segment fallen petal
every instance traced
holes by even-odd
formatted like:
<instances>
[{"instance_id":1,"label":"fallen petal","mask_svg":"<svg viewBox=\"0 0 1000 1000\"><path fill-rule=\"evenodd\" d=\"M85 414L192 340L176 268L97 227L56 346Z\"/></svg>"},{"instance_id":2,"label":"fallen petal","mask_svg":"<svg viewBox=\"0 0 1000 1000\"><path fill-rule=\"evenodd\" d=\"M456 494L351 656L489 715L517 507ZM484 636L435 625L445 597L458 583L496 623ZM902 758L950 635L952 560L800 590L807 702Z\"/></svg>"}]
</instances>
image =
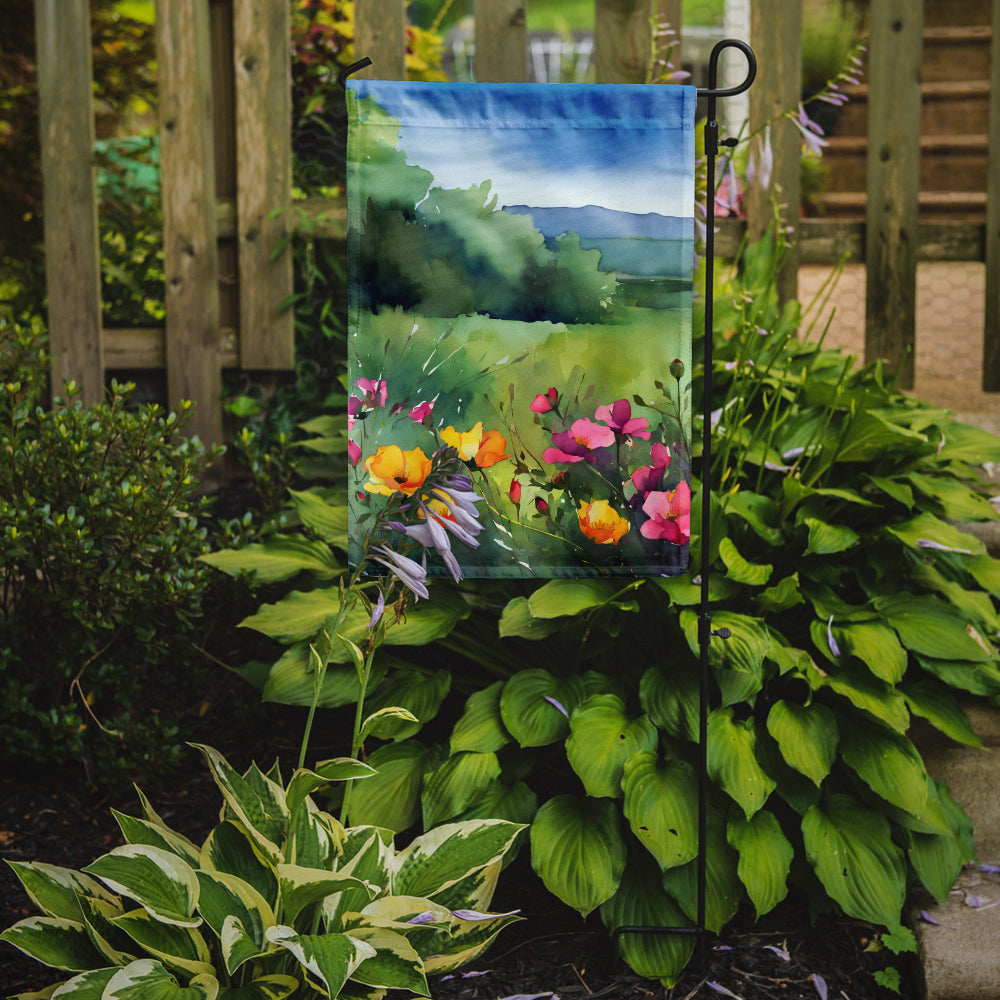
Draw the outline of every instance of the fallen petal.
<instances>
[{"instance_id":1,"label":"fallen petal","mask_svg":"<svg viewBox=\"0 0 1000 1000\"><path fill-rule=\"evenodd\" d=\"M828 994L827 984L823 978L817 974L813 974L811 977L812 981L817 993L822 1000L827 1000Z\"/></svg>"},{"instance_id":2,"label":"fallen petal","mask_svg":"<svg viewBox=\"0 0 1000 1000\"><path fill-rule=\"evenodd\" d=\"M763 950L768 950L772 952L784 961L786 962L790 961L790 954L783 948L772 945L765 945Z\"/></svg>"},{"instance_id":3,"label":"fallen petal","mask_svg":"<svg viewBox=\"0 0 1000 1000\"><path fill-rule=\"evenodd\" d=\"M704 984L715 992L730 997L735 998L735 1000L743 1000L739 996L720 984L712 981L708 981Z\"/></svg>"}]
</instances>

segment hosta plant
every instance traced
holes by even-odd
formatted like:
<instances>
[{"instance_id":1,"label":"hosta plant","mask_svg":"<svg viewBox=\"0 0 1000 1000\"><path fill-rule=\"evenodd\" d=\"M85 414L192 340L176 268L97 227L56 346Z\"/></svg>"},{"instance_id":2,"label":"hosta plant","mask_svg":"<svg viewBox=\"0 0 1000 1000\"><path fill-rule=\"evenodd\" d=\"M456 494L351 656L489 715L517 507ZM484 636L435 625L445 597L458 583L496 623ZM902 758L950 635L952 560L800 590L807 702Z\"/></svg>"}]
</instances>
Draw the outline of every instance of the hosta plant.
<instances>
[{"instance_id":1,"label":"hosta plant","mask_svg":"<svg viewBox=\"0 0 1000 1000\"><path fill-rule=\"evenodd\" d=\"M370 778L372 768L352 758L339 758L296 770L286 785L275 767L266 773L254 765L241 775L215 750L201 746L224 802L218 823L200 846L167 826L141 794L142 819L115 813L126 841L79 872L43 863L10 863L40 913L6 929L0 938L69 977L38 996L83 1000L279 1000L284 997L379 998L392 988L428 996L427 975L453 969L477 956L517 914L487 912L503 860L522 828L500 820L446 824L397 850L390 830L371 826L346 827L317 807L311 795L329 782Z\"/></svg>"}]
</instances>

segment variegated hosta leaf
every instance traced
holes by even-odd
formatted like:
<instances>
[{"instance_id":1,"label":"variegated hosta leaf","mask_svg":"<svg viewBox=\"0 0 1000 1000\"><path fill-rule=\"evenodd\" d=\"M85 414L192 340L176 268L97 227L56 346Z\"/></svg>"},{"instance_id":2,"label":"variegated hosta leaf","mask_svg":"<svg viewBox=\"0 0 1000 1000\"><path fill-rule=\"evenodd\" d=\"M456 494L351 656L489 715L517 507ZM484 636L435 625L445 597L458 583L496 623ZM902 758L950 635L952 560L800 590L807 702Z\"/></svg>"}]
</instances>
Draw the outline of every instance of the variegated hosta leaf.
<instances>
[{"instance_id":1,"label":"variegated hosta leaf","mask_svg":"<svg viewBox=\"0 0 1000 1000\"><path fill-rule=\"evenodd\" d=\"M52 987L42 993L20 994L10 1000L28 1000L32 998L52 997L58 1000L101 1000L106 986L119 970L120 966L114 966L85 972L73 977L60 985L53 992Z\"/></svg>"},{"instance_id":2,"label":"variegated hosta leaf","mask_svg":"<svg viewBox=\"0 0 1000 1000\"><path fill-rule=\"evenodd\" d=\"M337 868L343 875L350 875L360 880L367 887L345 890L324 899L321 906L326 930L345 929L342 925L343 915L348 912L362 910L371 901L371 892L383 892L387 890L390 878L391 859L393 850L391 832L373 827L353 827L346 831L346 836Z\"/></svg>"},{"instance_id":3,"label":"variegated hosta leaf","mask_svg":"<svg viewBox=\"0 0 1000 1000\"><path fill-rule=\"evenodd\" d=\"M674 900L663 889L655 863L638 855L630 859L616 893L600 907L600 915L607 930L612 933L619 927L649 926L654 927L688 927L692 924ZM619 951L622 957L637 974L672 986L692 955L695 937L690 934L626 934L619 936Z\"/></svg>"},{"instance_id":4,"label":"variegated hosta leaf","mask_svg":"<svg viewBox=\"0 0 1000 1000\"><path fill-rule=\"evenodd\" d=\"M195 913L199 891L198 880L192 867L172 852L142 844L127 844L113 849L83 870L100 878L110 889L139 903L151 916L164 923L185 927L196 927L202 921Z\"/></svg>"},{"instance_id":5,"label":"variegated hosta leaf","mask_svg":"<svg viewBox=\"0 0 1000 1000\"><path fill-rule=\"evenodd\" d=\"M489 910L502 868L508 857L505 856L486 866L478 869L434 895L435 901L452 910L467 908L482 911ZM524 830L523 827L515 839L519 839Z\"/></svg>"},{"instance_id":6,"label":"variegated hosta leaf","mask_svg":"<svg viewBox=\"0 0 1000 1000\"><path fill-rule=\"evenodd\" d=\"M112 922L123 931L148 953L159 959L169 967L181 970L188 975L210 974L214 971L206 942L199 932L191 928L162 923L154 919L144 910L138 909L113 918Z\"/></svg>"},{"instance_id":7,"label":"variegated hosta leaf","mask_svg":"<svg viewBox=\"0 0 1000 1000\"><path fill-rule=\"evenodd\" d=\"M20 921L0 933L0 941L5 941L42 963L55 968L74 972L102 967L107 963L93 945L82 923L64 918L41 916L33 916Z\"/></svg>"},{"instance_id":8,"label":"variegated hosta leaf","mask_svg":"<svg viewBox=\"0 0 1000 1000\"><path fill-rule=\"evenodd\" d=\"M927 774L920 755L907 737L859 719L853 719L849 739L844 739L840 754L849 767L877 794L899 808L916 815L921 813L927 800L928 790Z\"/></svg>"},{"instance_id":9,"label":"variegated hosta leaf","mask_svg":"<svg viewBox=\"0 0 1000 1000\"><path fill-rule=\"evenodd\" d=\"M285 795L285 801L288 813L294 815L306 798L318 789L331 782L372 777L377 773L373 767L353 758L336 758L319 763L313 770L303 768L297 769L289 782Z\"/></svg>"},{"instance_id":10,"label":"variegated hosta leaf","mask_svg":"<svg viewBox=\"0 0 1000 1000\"><path fill-rule=\"evenodd\" d=\"M635 754L625 762L622 783L624 798L623 811L636 837L657 861L662 870L686 863L696 856L698 851L697 782L690 765L677 760L661 761L653 750L646 750Z\"/></svg>"},{"instance_id":11,"label":"variegated hosta leaf","mask_svg":"<svg viewBox=\"0 0 1000 1000\"><path fill-rule=\"evenodd\" d=\"M223 940L223 931L228 920L237 920L242 936L250 939L255 954L266 950L264 931L276 922L273 910L264 898L249 884L226 873L198 871L200 894L198 908L205 920L219 938ZM226 949L227 970L231 975L247 956L242 954L245 950L241 944L241 957L237 963L230 966L231 948ZM235 933L231 929L230 938Z\"/></svg>"},{"instance_id":12,"label":"variegated hosta leaf","mask_svg":"<svg viewBox=\"0 0 1000 1000\"><path fill-rule=\"evenodd\" d=\"M420 835L394 858L390 890L395 894L412 895L432 898L465 877L500 860L510 848L522 826L501 820L483 820L447 824Z\"/></svg>"},{"instance_id":13,"label":"variegated hosta leaf","mask_svg":"<svg viewBox=\"0 0 1000 1000\"><path fill-rule=\"evenodd\" d=\"M325 871L293 865L279 864L277 868L279 879L282 909L285 919L293 921L305 907L346 889L360 889L370 893L370 898L375 894L358 878L335 871Z\"/></svg>"},{"instance_id":14,"label":"variegated hosta leaf","mask_svg":"<svg viewBox=\"0 0 1000 1000\"><path fill-rule=\"evenodd\" d=\"M352 788L350 804L350 825L372 825L400 832L415 824L420 814L420 795L425 772L437 765L439 758L437 752L413 740L382 746L369 756L369 763L379 772L373 777Z\"/></svg>"},{"instance_id":15,"label":"variegated hosta leaf","mask_svg":"<svg viewBox=\"0 0 1000 1000\"><path fill-rule=\"evenodd\" d=\"M776 786L776 782L765 772L758 762L756 754L756 734L752 717L740 722L734 719L732 706L713 710L708 719L707 767L710 778L737 802L748 818L762 807L767 798Z\"/></svg>"},{"instance_id":16,"label":"variegated hosta leaf","mask_svg":"<svg viewBox=\"0 0 1000 1000\"><path fill-rule=\"evenodd\" d=\"M127 842L131 844L143 844L156 847L174 853L192 867L197 867L200 849L187 838L164 826L150 821L129 816L113 809L111 810Z\"/></svg>"},{"instance_id":17,"label":"variegated hosta leaf","mask_svg":"<svg viewBox=\"0 0 1000 1000\"><path fill-rule=\"evenodd\" d=\"M592 695L572 712L570 723L571 734L566 742L566 752L569 763L582 782L586 792L589 796L620 798L623 767L627 759L639 750L654 750L658 741L658 730L646 714L635 719L628 718L623 700L613 694Z\"/></svg>"},{"instance_id":18,"label":"variegated hosta leaf","mask_svg":"<svg viewBox=\"0 0 1000 1000\"><path fill-rule=\"evenodd\" d=\"M105 957L105 964L119 966L127 965L131 961L141 957L134 941L120 930L112 921L124 912L120 902L110 903L103 899L88 896L80 898L84 921L93 944Z\"/></svg>"},{"instance_id":19,"label":"variegated hosta leaf","mask_svg":"<svg viewBox=\"0 0 1000 1000\"><path fill-rule=\"evenodd\" d=\"M818 702L802 705L778 699L772 706L767 719L767 730L780 746L782 756L789 765L808 777L818 786L830 772L835 758L839 737L839 731L833 712L826 706Z\"/></svg>"},{"instance_id":20,"label":"variegated hosta leaf","mask_svg":"<svg viewBox=\"0 0 1000 1000\"><path fill-rule=\"evenodd\" d=\"M616 804L608 800L561 795L548 800L540 808L532 825L530 834L532 865L550 892L585 916L614 894L618 887L626 863L626 847L621 835Z\"/></svg>"},{"instance_id":21,"label":"variegated hosta leaf","mask_svg":"<svg viewBox=\"0 0 1000 1000\"><path fill-rule=\"evenodd\" d=\"M175 977L157 961L143 958L116 972L105 988L101 1000L216 1000L219 994L219 984L214 976L207 974L193 978L187 987L180 986Z\"/></svg>"},{"instance_id":22,"label":"variegated hosta leaf","mask_svg":"<svg viewBox=\"0 0 1000 1000\"><path fill-rule=\"evenodd\" d=\"M485 951L504 927L521 919L516 911L502 914L480 914L474 919L466 919L463 915L470 911L453 910L454 921L451 931L434 953L424 957L424 969L427 974L439 974L455 970L474 960Z\"/></svg>"},{"instance_id":23,"label":"variegated hosta leaf","mask_svg":"<svg viewBox=\"0 0 1000 1000\"><path fill-rule=\"evenodd\" d=\"M310 868L329 869L336 867L336 860L340 852L344 837L344 830L338 820L314 806L311 799L307 799L303 807L294 814L289 839L285 846L285 855L288 862Z\"/></svg>"},{"instance_id":24,"label":"variegated hosta leaf","mask_svg":"<svg viewBox=\"0 0 1000 1000\"><path fill-rule=\"evenodd\" d=\"M444 670L431 670L423 668L410 667L392 671L383 682L376 687L366 700L366 707L372 712L390 708L406 709L412 719L381 717L378 732L380 738L400 741L414 736L423 725L435 717L451 687L451 673ZM390 636L396 631L395 627L389 631Z\"/></svg>"},{"instance_id":25,"label":"variegated hosta leaf","mask_svg":"<svg viewBox=\"0 0 1000 1000\"><path fill-rule=\"evenodd\" d=\"M759 917L768 912L788 894L787 879L794 854L794 849L783 833L775 816L769 811L761 810L748 820L740 815L730 820L727 829L728 843L740 853L737 872Z\"/></svg>"},{"instance_id":26,"label":"variegated hosta leaf","mask_svg":"<svg viewBox=\"0 0 1000 1000\"><path fill-rule=\"evenodd\" d=\"M450 756L434 771L425 777L421 799L424 827L433 827L444 821L453 819L481 796L489 785L499 777L501 770L496 754L491 752L461 752Z\"/></svg>"},{"instance_id":27,"label":"variegated hosta leaf","mask_svg":"<svg viewBox=\"0 0 1000 1000\"><path fill-rule=\"evenodd\" d=\"M543 669L529 669L518 672L505 683L500 700L501 716L504 726L522 747L548 745L564 738L569 731L569 716L584 696L583 683L579 677L560 679Z\"/></svg>"},{"instance_id":28,"label":"variegated hosta leaf","mask_svg":"<svg viewBox=\"0 0 1000 1000\"><path fill-rule=\"evenodd\" d=\"M462 716L455 725L451 736L450 749L452 754L462 751L495 752L510 742L511 736L503 725L500 708L500 696L504 685L502 681L498 681L473 694L468 699Z\"/></svg>"},{"instance_id":29,"label":"variegated hosta leaf","mask_svg":"<svg viewBox=\"0 0 1000 1000\"><path fill-rule=\"evenodd\" d=\"M228 763L219 752L208 746L195 744L208 761L212 774L228 808L250 833L266 857L274 864L280 859L280 845L286 835L289 817L283 789L258 771L251 770L247 776L241 776Z\"/></svg>"},{"instance_id":30,"label":"variegated hosta leaf","mask_svg":"<svg viewBox=\"0 0 1000 1000\"><path fill-rule=\"evenodd\" d=\"M289 951L295 958L311 979L326 989L331 997L337 996L347 980L364 961L375 956L375 949L365 942L343 933L331 933L319 935L298 935L290 926L276 925L266 932L269 941Z\"/></svg>"},{"instance_id":31,"label":"variegated hosta leaf","mask_svg":"<svg viewBox=\"0 0 1000 1000\"><path fill-rule=\"evenodd\" d=\"M273 974L259 977L250 982L238 987L223 987L219 994L217 1000L283 1000L293 995L300 985L300 980L291 976L280 974Z\"/></svg>"},{"instance_id":32,"label":"variegated hosta leaf","mask_svg":"<svg viewBox=\"0 0 1000 1000\"><path fill-rule=\"evenodd\" d=\"M848 916L882 925L892 925L899 922L905 891L905 866L901 849L892 842L889 823L881 813L865 806L847 794L831 794L821 803L810 808L803 819L802 828L806 855L827 892L841 907Z\"/></svg>"},{"instance_id":33,"label":"variegated hosta leaf","mask_svg":"<svg viewBox=\"0 0 1000 1000\"><path fill-rule=\"evenodd\" d=\"M403 935L389 929L370 926L360 926L350 932L352 938L366 942L375 950L375 955L363 961L351 975L350 979L368 986L389 989L403 989L425 997L430 995L421 957Z\"/></svg>"},{"instance_id":34,"label":"variegated hosta leaf","mask_svg":"<svg viewBox=\"0 0 1000 1000\"><path fill-rule=\"evenodd\" d=\"M243 825L232 821L224 821L215 827L201 848L200 869L207 871L217 871L232 875L251 885L273 908L277 905L278 891L277 875L273 866L250 836Z\"/></svg>"},{"instance_id":35,"label":"variegated hosta leaf","mask_svg":"<svg viewBox=\"0 0 1000 1000\"><path fill-rule=\"evenodd\" d=\"M79 897L87 895L113 903L117 900L96 879L75 870L38 862L8 861L9 865L36 907L46 915L78 921L83 917Z\"/></svg>"}]
</instances>

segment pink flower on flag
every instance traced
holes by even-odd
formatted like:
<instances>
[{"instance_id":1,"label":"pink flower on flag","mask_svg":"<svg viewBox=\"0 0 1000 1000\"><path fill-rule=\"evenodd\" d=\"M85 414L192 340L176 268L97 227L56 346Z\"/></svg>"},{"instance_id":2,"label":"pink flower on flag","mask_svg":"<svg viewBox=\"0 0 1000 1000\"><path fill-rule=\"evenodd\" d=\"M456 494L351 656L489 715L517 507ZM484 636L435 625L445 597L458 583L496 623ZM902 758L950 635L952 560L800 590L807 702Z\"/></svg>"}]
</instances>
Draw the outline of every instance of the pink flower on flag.
<instances>
[{"instance_id":1,"label":"pink flower on flag","mask_svg":"<svg viewBox=\"0 0 1000 1000\"><path fill-rule=\"evenodd\" d=\"M642 524L640 532L644 537L655 540L664 539L678 545L690 540L690 488L686 482L681 482L675 489L668 492L654 491L649 494L644 503L642 510L651 518Z\"/></svg>"},{"instance_id":2,"label":"pink flower on flag","mask_svg":"<svg viewBox=\"0 0 1000 1000\"><path fill-rule=\"evenodd\" d=\"M595 414L595 418L606 423L616 432L624 436L635 436L649 441L651 434L648 421L645 417L631 417L631 404L623 398L611 404L597 407Z\"/></svg>"},{"instance_id":3,"label":"pink flower on flag","mask_svg":"<svg viewBox=\"0 0 1000 1000\"><path fill-rule=\"evenodd\" d=\"M569 431L557 432L552 435L553 447L545 449L542 455L543 461L550 464L561 462L574 463L584 461L596 463L598 459L598 450L612 446L615 440L614 431L609 427L581 417L573 423Z\"/></svg>"}]
</instances>

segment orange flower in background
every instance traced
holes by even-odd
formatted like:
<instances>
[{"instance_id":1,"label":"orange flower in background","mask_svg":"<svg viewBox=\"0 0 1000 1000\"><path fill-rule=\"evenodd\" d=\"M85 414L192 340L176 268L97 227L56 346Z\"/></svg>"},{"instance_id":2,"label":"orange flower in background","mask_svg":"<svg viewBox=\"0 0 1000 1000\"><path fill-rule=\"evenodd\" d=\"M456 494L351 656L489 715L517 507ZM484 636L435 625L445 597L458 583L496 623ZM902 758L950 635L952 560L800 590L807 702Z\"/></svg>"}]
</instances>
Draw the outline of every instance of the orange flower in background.
<instances>
[{"instance_id":1,"label":"orange flower in background","mask_svg":"<svg viewBox=\"0 0 1000 1000\"><path fill-rule=\"evenodd\" d=\"M496 430L489 430L483 437L474 459L476 465L480 468L486 468L510 457L509 454L504 453L507 443L505 438Z\"/></svg>"},{"instance_id":2,"label":"orange flower in background","mask_svg":"<svg viewBox=\"0 0 1000 1000\"><path fill-rule=\"evenodd\" d=\"M511 456L504 453L507 441L497 430L491 430L484 433L483 425L480 420L467 432L456 431L454 427L448 426L441 431L441 439L448 445L457 449L459 456L463 461L475 463L478 468L487 468Z\"/></svg>"},{"instance_id":3,"label":"orange flower in background","mask_svg":"<svg viewBox=\"0 0 1000 1000\"><path fill-rule=\"evenodd\" d=\"M365 460L364 467L369 474L371 480L365 484L365 489L370 492L388 496L396 492L401 492L409 496L421 487L431 470L431 461L419 447L405 452L397 445L379 446L377 453Z\"/></svg>"},{"instance_id":4,"label":"orange flower in background","mask_svg":"<svg viewBox=\"0 0 1000 1000\"><path fill-rule=\"evenodd\" d=\"M579 526L584 535L597 544L618 544L629 529L629 522L615 511L606 500L597 500L590 503L581 500L578 512Z\"/></svg>"}]
</instances>

